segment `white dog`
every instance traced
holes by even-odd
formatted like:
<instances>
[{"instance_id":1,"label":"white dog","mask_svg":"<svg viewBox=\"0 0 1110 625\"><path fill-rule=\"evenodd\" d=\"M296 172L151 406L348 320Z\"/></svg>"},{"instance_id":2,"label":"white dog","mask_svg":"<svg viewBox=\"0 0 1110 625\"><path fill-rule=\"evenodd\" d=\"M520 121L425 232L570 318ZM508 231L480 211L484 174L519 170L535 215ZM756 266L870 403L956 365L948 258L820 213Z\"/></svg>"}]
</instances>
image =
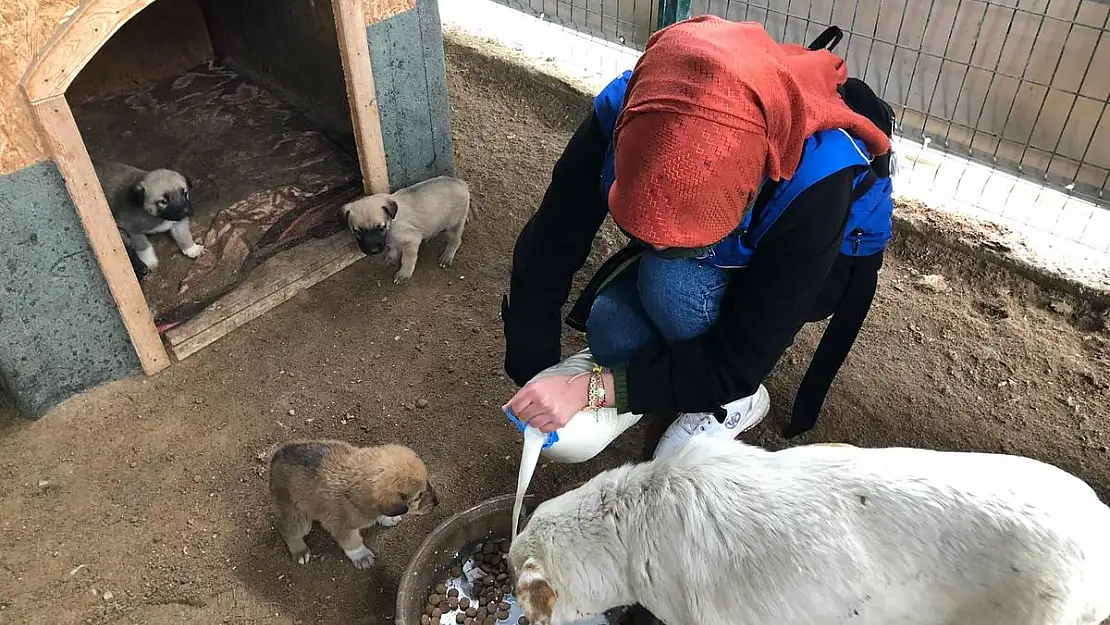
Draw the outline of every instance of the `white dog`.
<instances>
[{"instance_id":1,"label":"white dog","mask_svg":"<svg viewBox=\"0 0 1110 625\"><path fill-rule=\"evenodd\" d=\"M1110 614L1110 510L1083 481L1051 465L1016 456L893 448L877 449L815 445L770 452L735 441L697 437L675 454L652 462L608 470L582 486L538 506L510 550L521 609L534 625L557 625L592 616L614 607L639 603L668 625L1096 625Z\"/></svg>"}]
</instances>

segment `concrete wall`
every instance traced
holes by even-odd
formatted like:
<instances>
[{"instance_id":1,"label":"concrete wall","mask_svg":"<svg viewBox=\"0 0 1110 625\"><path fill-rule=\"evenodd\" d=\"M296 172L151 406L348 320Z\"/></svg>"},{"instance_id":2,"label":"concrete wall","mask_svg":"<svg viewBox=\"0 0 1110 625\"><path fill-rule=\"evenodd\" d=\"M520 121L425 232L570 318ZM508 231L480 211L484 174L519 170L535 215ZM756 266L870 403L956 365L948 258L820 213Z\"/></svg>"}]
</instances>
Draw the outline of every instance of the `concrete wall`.
<instances>
[{"instance_id":1,"label":"concrete wall","mask_svg":"<svg viewBox=\"0 0 1110 625\"><path fill-rule=\"evenodd\" d=\"M44 162L0 177L0 373L2 385L25 417L35 419L69 396L100 384L139 373L141 369L111 295L91 251L61 175L53 162Z\"/></svg>"},{"instance_id":2,"label":"concrete wall","mask_svg":"<svg viewBox=\"0 0 1110 625\"><path fill-rule=\"evenodd\" d=\"M391 189L399 189L437 175L450 175L454 172L450 109L447 93L443 40L437 0L418 0L417 8L367 28Z\"/></svg>"}]
</instances>

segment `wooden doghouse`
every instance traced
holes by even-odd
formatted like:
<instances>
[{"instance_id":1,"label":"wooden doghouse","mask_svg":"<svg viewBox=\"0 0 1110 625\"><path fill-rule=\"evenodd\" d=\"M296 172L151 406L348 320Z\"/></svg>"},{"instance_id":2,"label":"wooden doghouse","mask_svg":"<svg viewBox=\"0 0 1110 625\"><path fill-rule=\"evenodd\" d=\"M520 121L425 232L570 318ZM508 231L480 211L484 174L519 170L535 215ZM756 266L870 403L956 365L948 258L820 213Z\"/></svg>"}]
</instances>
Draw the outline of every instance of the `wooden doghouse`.
<instances>
[{"instance_id":1,"label":"wooden doghouse","mask_svg":"<svg viewBox=\"0 0 1110 625\"><path fill-rule=\"evenodd\" d=\"M0 303L0 382L26 416L34 418L75 392L133 373L135 363L149 376L167 367L171 360L130 262L93 167L73 101L113 89L112 82L141 84L144 72L167 60L178 72L205 55L218 64L224 61L294 100L349 149L364 193L382 192L453 171L441 32L435 0L88 0L69 7L54 0L21 0L13 33L2 32L5 66L0 73L0 176L0 212L34 209L62 221L75 214L81 235L12 253L22 241L38 239L33 227L11 214L12 227L0 216L0 249L0 259L9 269L3 280L17 296ZM178 336L176 353L181 358L292 295L293 289L251 295L264 302L244 313L206 320L204 337ZM304 288L353 262L358 255L335 240L334 250L319 242L314 248L326 257L303 271L297 288ZM56 257L70 258L69 288L39 284L27 266L58 267ZM68 193L69 206L48 189L55 167ZM97 322L73 318L83 309L100 311ZM100 272L79 271L84 257L94 260ZM306 65L314 58L334 58L335 67ZM42 347L46 340L79 343L81 347ZM26 34L51 30L55 31L44 42ZM97 56L114 50L116 65ZM84 298L84 307L65 300L66 296ZM9 79L22 70L18 89ZM78 334L97 334L96 341Z\"/></svg>"}]
</instances>

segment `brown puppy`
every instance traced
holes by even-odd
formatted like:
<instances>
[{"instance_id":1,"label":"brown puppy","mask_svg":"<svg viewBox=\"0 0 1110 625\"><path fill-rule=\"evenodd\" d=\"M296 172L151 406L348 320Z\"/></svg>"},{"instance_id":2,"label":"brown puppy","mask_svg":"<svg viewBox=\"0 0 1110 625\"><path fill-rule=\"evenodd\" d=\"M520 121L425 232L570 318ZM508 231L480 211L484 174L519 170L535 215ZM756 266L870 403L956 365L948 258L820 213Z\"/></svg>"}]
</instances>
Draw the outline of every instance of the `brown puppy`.
<instances>
[{"instance_id":1,"label":"brown puppy","mask_svg":"<svg viewBox=\"0 0 1110 625\"><path fill-rule=\"evenodd\" d=\"M307 563L310 556L304 537L310 532L313 521L317 521L337 541L356 568L365 569L373 565L375 555L364 544L359 530L378 524L388 527L398 524L404 514L425 515L438 505L438 495L428 482L426 466L413 450L397 444L360 448L339 440L303 440L286 443L275 450L270 460L270 487L278 513L278 529L290 552L301 565Z\"/></svg>"}]
</instances>

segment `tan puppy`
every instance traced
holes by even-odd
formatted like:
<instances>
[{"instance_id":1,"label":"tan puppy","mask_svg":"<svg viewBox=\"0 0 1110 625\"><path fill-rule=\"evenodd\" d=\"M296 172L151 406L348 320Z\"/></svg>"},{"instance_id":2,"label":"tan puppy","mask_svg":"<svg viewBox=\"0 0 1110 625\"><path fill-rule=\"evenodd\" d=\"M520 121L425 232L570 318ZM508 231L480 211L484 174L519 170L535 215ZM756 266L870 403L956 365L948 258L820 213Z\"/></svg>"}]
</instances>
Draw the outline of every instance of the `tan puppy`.
<instances>
[{"instance_id":1,"label":"tan puppy","mask_svg":"<svg viewBox=\"0 0 1110 625\"><path fill-rule=\"evenodd\" d=\"M124 241L132 246L138 258L151 271L156 270L159 261L147 235L168 232L186 257L194 259L203 254L204 248L193 240L190 228L190 219L193 214L190 192L191 184L182 173L166 169L145 171L123 163L108 161L94 161L94 167L118 227L129 235Z\"/></svg>"},{"instance_id":2,"label":"tan puppy","mask_svg":"<svg viewBox=\"0 0 1110 625\"><path fill-rule=\"evenodd\" d=\"M336 440L303 440L286 443L275 450L270 460L270 487L278 513L278 529L290 552L300 564L306 564L311 556L304 540L316 520L337 541L356 568L365 569L373 565L375 555L363 543L360 530L378 524L389 528L400 522L403 515L425 515L438 505L438 496L428 481L426 467L416 453L406 446L394 444L361 448Z\"/></svg>"},{"instance_id":3,"label":"tan puppy","mask_svg":"<svg viewBox=\"0 0 1110 625\"><path fill-rule=\"evenodd\" d=\"M394 277L394 284L404 283L412 277L421 243L445 231L448 236L447 244L439 258L439 266L445 268L451 265L460 246L465 225L469 216L469 189L465 182L454 177L440 176L416 184L391 194L374 194L341 206L340 213L355 237L361 250L368 255L376 255L388 250L388 261L394 262L400 261L400 267Z\"/></svg>"}]
</instances>

